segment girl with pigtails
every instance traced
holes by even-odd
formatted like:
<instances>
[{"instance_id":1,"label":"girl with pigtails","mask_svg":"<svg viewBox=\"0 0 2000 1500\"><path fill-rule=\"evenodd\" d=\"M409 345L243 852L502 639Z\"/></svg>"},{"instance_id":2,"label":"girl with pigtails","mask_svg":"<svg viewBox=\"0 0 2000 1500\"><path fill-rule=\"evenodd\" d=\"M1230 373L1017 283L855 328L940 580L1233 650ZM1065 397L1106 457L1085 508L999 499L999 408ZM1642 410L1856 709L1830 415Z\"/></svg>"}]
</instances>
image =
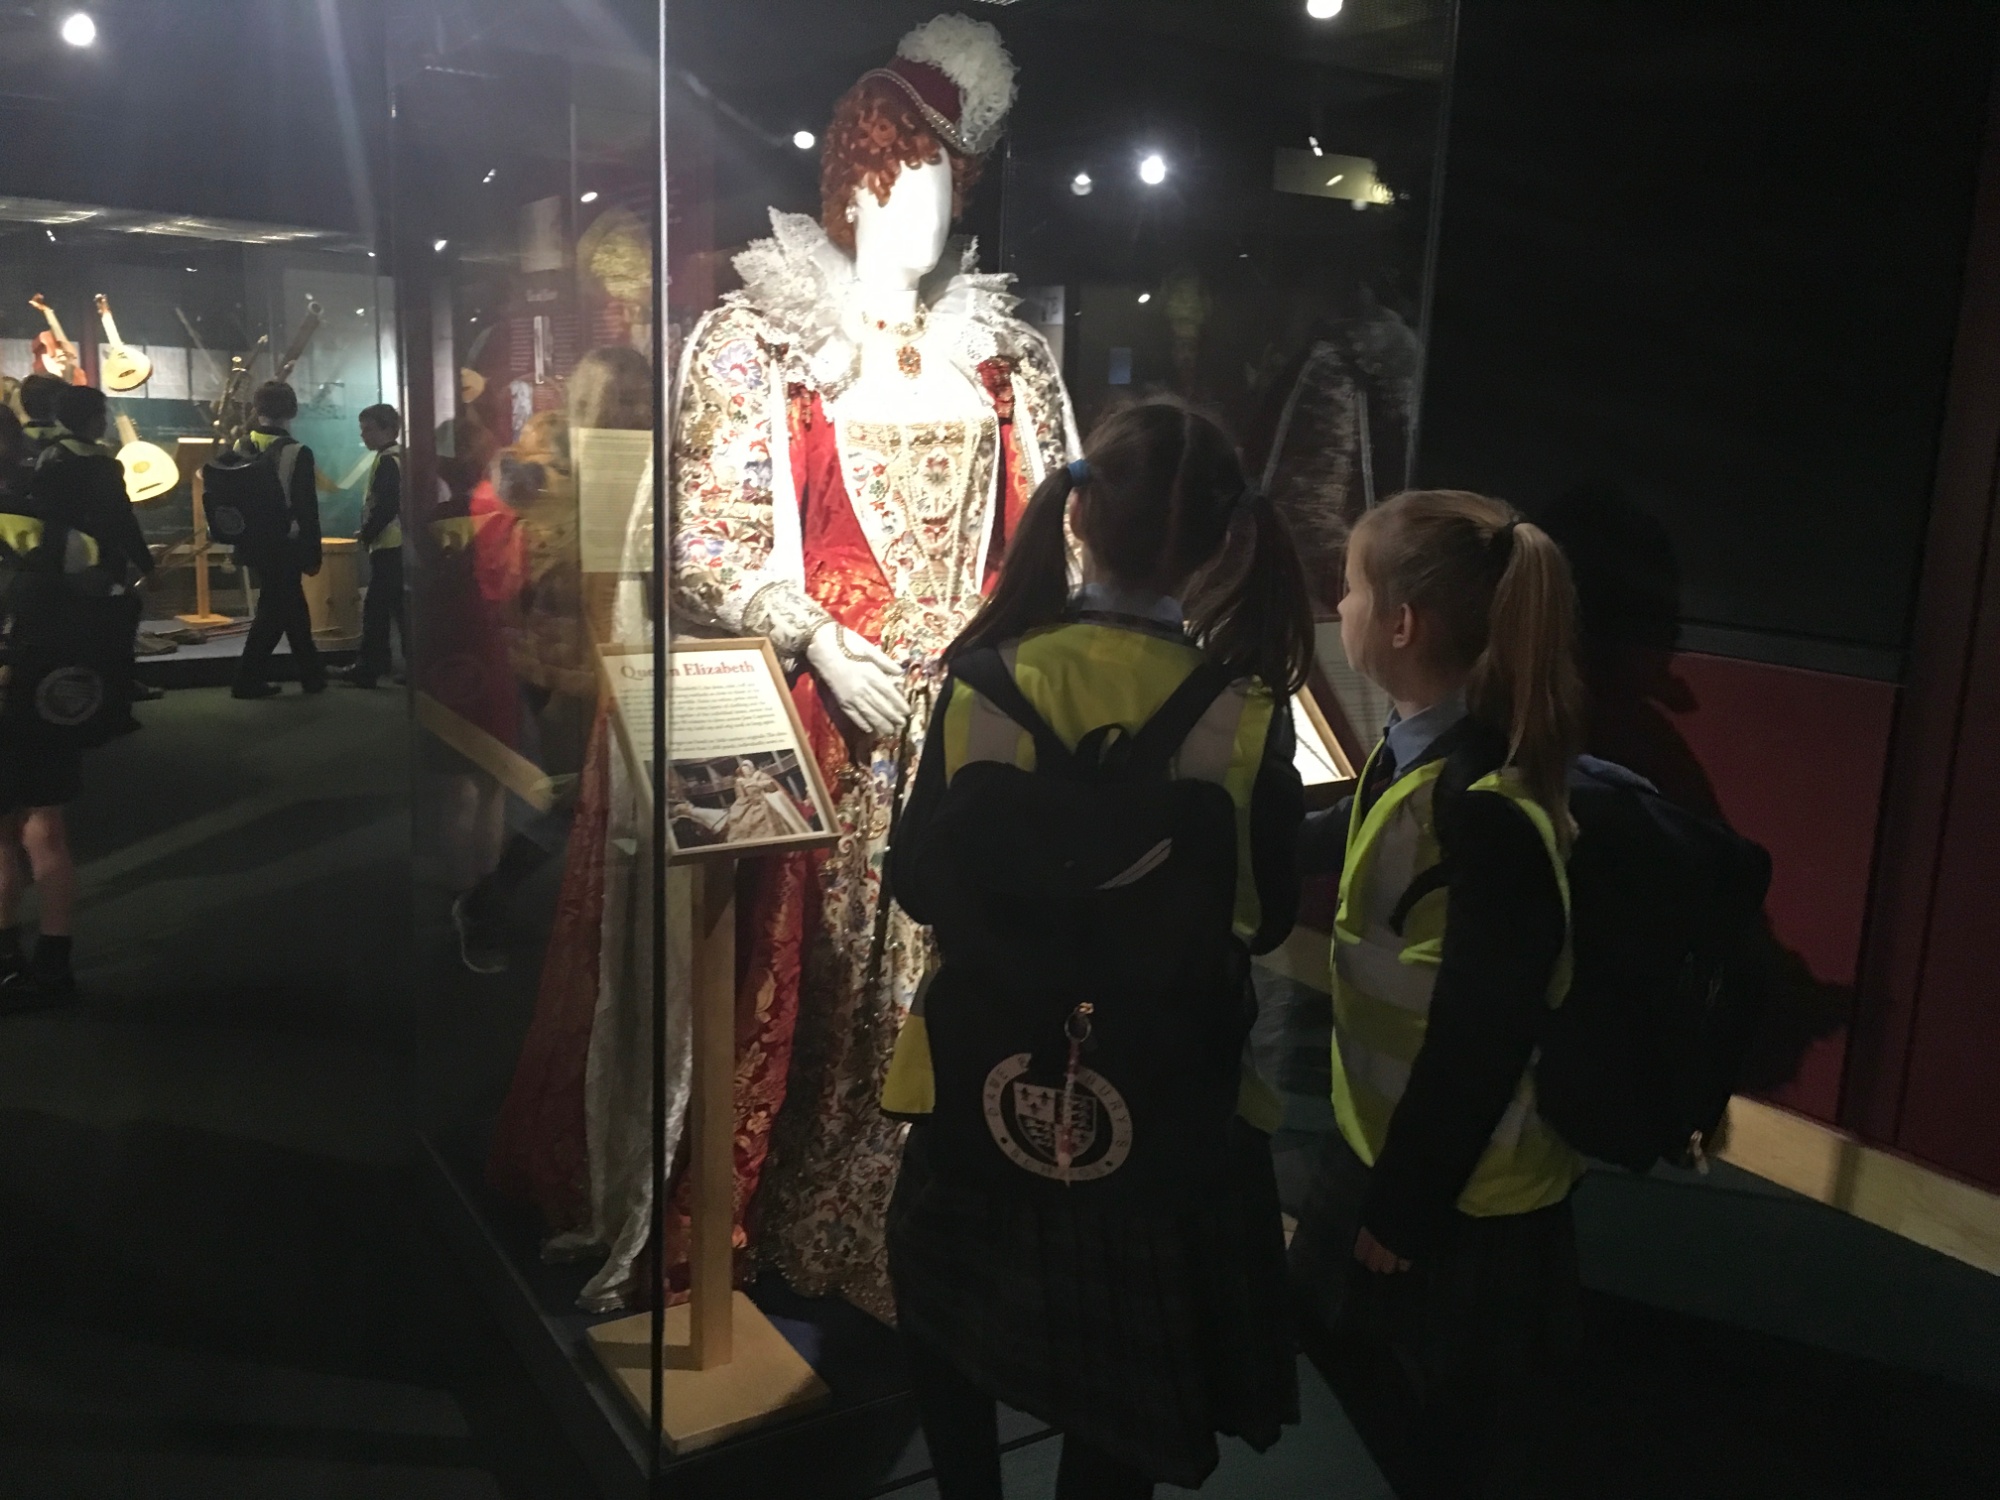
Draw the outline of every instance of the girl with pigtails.
<instances>
[{"instance_id":1,"label":"girl with pigtails","mask_svg":"<svg viewBox=\"0 0 2000 1500\"><path fill-rule=\"evenodd\" d=\"M1268 1141L1276 1104L1240 1071L1249 1018L1248 953L1271 950L1292 930L1300 891L1295 856L1303 809L1289 703L1313 660L1312 614L1302 570L1286 528L1218 425L1180 404L1154 400L1113 414L1032 496L986 604L952 644L912 794L892 839L889 874L896 901L935 931L942 960L900 1039L882 1104L913 1122L888 1220L888 1260L913 1381L943 1500L999 1500L995 1399L1044 1419L1065 1434L1057 1495L1107 1500L1151 1494L1156 1481L1197 1487L1218 1462L1217 1432L1269 1447L1298 1410L1280 1213ZM1119 818L1166 803L1192 809L1168 838ZM1013 1046L1008 1027L1058 994L1053 1023ZM1050 829L1049 881L1033 874L1037 829Z\"/></svg>"},{"instance_id":2,"label":"girl with pigtails","mask_svg":"<svg viewBox=\"0 0 2000 1500\"><path fill-rule=\"evenodd\" d=\"M1582 693L1573 660L1573 589L1566 561L1548 535L1500 502L1465 491L1401 493L1364 517L1349 539L1340 626L1348 661L1384 690L1396 708L1350 802L1309 820L1301 842L1304 872L1341 874L1333 949L1333 1102L1336 1122L1290 1248L1293 1274L1341 1353L1350 1410L1400 1495L1539 1495L1545 1487L1578 1281L1569 1196L1584 1163L1537 1114L1532 1062L1543 1017L1564 998L1570 975L1568 856L1573 830L1565 786L1582 739Z\"/></svg>"}]
</instances>

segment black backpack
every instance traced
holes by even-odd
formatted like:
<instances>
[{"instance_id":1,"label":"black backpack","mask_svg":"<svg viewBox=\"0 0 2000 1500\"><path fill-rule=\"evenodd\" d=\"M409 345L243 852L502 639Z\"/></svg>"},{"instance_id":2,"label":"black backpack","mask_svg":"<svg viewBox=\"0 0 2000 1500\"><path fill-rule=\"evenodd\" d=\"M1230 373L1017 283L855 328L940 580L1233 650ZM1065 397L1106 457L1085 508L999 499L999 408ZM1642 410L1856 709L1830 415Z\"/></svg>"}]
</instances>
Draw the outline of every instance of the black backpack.
<instances>
[{"instance_id":1,"label":"black backpack","mask_svg":"<svg viewBox=\"0 0 2000 1500\"><path fill-rule=\"evenodd\" d=\"M203 499L209 530L218 542L236 547L251 562L281 552L291 531L290 488L300 449L295 441L284 437L261 452L230 448L218 453L203 466Z\"/></svg>"},{"instance_id":2,"label":"black backpack","mask_svg":"<svg viewBox=\"0 0 2000 1500\"><path fill-rule=\"evenodd\" d=\"M1237 1100L1240 1059L1253 1017L1247 950L1232 932L1237 866L1235 808L1223 786L1171 776L1173 758L1191 729L1229 684L1221 669L1201 663L1136 736L1105 725L1068 750L1028 701L990 648L955 662L954 675L1035 738L1037 770L973 761L955 774L919 848L908 851L907 877L925 887L943 962L923 1002L937 1090L931 1149L941 1172L1005 1192L1149 1203L1176 1200L1213 1183Z\"/></svg>"},{"instance_id":3,"label":"black backpack","mask_svg":"<svg viewBox=\"0 0 2000 1500\"><path fill-rule=\"evenodd\" d=\"M1658 1162L1703 1168L1766 1007L1770 984L1762 909L1772 873L1768 852L1719 822L1697 816L1662 796L1649 782L1620 766L1585 756L1570 776L1570 808L1578 828L1569 863L1574 975L1564 1003L1546 1016L1535 1068L1537 1111L1569 1145L1588 1156L1644 1173ZM1454 754L1440 778L1435 807L1440 839L1449 840L1449 800L1492 766Z\"/></svg>"},{"instance_id":4,"label":"black backpack","mask_svg":"<svg viewBox=\"0 0 2000 1500\"><path fill-rule=\"evenodd\" d=\"M24 558L9 553L0 563L5 584L0 603L6 614L9 673L0 719L0 730L24 744L92 748L131 728L132 633L136 623L129 596L104 594L104 577L93 569L80 576L64 571L71 529L60 522L45 522L42 544Z\"/></svg>"}]
</instances>

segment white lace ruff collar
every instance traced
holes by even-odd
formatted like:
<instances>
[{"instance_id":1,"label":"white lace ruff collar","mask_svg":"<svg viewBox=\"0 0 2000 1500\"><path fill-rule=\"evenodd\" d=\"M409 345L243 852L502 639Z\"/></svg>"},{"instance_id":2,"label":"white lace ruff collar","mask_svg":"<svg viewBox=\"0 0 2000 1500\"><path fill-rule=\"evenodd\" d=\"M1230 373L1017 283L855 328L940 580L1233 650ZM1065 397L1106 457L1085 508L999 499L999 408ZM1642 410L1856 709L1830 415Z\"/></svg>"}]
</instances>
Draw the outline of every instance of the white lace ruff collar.
<instances>
[{"instance_id":1,"label":"white lace ruff collar","mask_svg":"<svg viewBox=\"0 0 2000 1500\"><path fill-rule=\"evenodd\" d=\"M788 361L808 383L830 399L837 398L858 374L864 313L861 288L851 258L830 242L821 224L808 216L783 212L771 209L772 237L754 242L733 260L744 286L724 299L757 313L789 347ZM976 240L955 239L918 289L927 314L926 347L939 349L976 385L979 365L996 356L1017 356L1030 332L1012 313L1020 300L1009 292L1012 274L976 271Z\"/></svg>"}]
</instances>

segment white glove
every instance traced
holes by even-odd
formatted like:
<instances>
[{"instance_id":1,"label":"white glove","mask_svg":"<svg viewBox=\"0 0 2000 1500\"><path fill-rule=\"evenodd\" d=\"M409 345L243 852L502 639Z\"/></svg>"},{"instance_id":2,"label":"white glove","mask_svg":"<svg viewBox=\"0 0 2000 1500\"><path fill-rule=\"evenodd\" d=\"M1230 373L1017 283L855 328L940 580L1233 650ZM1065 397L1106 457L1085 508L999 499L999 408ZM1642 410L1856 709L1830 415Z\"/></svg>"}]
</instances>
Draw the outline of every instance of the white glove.
<instances>
[{"instance_id":1,"label":"white glove","mask_svg":"<svg viewBox=\"0 0 2000 1500\"><path fill-rule=\"evenodd\" d=\"M806 660L821 686L844 717L872 735L887 736L899 733L911 715L911 707L900 689L902 670L866 638L834 622L820 627L807 646Z\"/></svg>"}]
</instances>

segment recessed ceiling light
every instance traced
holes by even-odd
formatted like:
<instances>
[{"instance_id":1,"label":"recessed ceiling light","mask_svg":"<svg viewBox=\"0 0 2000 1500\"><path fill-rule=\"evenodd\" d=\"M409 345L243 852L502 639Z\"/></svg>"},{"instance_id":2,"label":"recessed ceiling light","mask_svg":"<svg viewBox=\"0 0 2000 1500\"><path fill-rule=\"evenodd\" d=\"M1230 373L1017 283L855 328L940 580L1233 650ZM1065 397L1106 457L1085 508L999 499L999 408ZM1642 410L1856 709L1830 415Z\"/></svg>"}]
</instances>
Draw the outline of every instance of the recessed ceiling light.
<instances>
[{"instance_id":1,"label":"recessed ceiling light","mask_svg":"<svg viewBox=\"0 0 2000 1500\"><path fill-rule=\"evenodd\" d=\"M1141 161L1138 168L1138 174L1142 182L1150 186L1161 184L1166 179L1167 169L1163 156L1156 152L1147 154Z\"/></svg>"},{"instance_id":2,"label":"recessed ceiling light","mask_svg":"<svg viewBox=\"0 0 2000 1500\"><path fill-rule=\"evenodd\" d=\"M792 142L797 149L803 151L812 150L816 143L816 138L812 132L805 130L798 130L792 137Z\"/></svg>"},{"instance_id":3,"label":"recessed ceiling light","mask_svg":"<svg viewBox=\"0 0 2000 1500\"><path fill-rule=\"evenodd\" d=\"M598 200L599 194L595 189L582 194L579 201L584 204L588 204Z\"/></svg>"},{"instance_id":4,"label":"recessed ceiling light","mask_svg":"<svg viewBox=\"0 0 2000 1500\"><path fill-rule=\"evenodd\" d=\"M1071 192L1078 197L1087 196L1093 191L1094 183L1089 173L1080 171L1074 175L1069 184Z\"/></svg>"},{"instance_id":5,"label":"recessed ceiling light","mask_svg":"<svg viewBox=\"0 0 2000 1500\"><path fill-rule=\"evenodd\" d=\"M445 238L440 238L434 241L433 249L435 253L441 253L447 248L449 241Z\"/></svg>"},{"instance_id":6,"label":"recessed ceiling light","mask_svg":"<svg viewBox=\"0 0 2000 1500\"><path fill-rule=\"evenodd\" d=\"M1138 304L1144 305L1150 302L1152 293L1148 292L1143 292L1138 295L1137 300Z\"/></svg>"},{"instance_id":7,"label":"recessed ceiling light","mask_svg":"<svg viewBox=\"0 0 2000 1500\"><path fill-rule=\"evenodd\" d=\"M1308 17L1317 20L1328 20L1338 15L1343 7L1344 0L1306 0L1305 10Z\"/></svg>"},{"instance_id":8,"label":"recessed ceiling light","mask_svg":"<svg viewBox=\"0 0 2000 1500\"><path fill-rule=\"evenodd\" d=\"M70 14L62 21L59 33L63 41L74 47L82 48L91 46L97 38L97 27L93 17L86 12L78 11Z\"/></svg>"},{"instance_id":9,"label":"recessed ceiling light","mask_svg":"<svg viewBox=\"0 0 2000 1500\"><path fill-rule=\"evenodd\" d=\"M497 168L493 169L489 169L482 179L482 184L489 184L493 182L497 174Z\"/></svg>"}]
</instances>

